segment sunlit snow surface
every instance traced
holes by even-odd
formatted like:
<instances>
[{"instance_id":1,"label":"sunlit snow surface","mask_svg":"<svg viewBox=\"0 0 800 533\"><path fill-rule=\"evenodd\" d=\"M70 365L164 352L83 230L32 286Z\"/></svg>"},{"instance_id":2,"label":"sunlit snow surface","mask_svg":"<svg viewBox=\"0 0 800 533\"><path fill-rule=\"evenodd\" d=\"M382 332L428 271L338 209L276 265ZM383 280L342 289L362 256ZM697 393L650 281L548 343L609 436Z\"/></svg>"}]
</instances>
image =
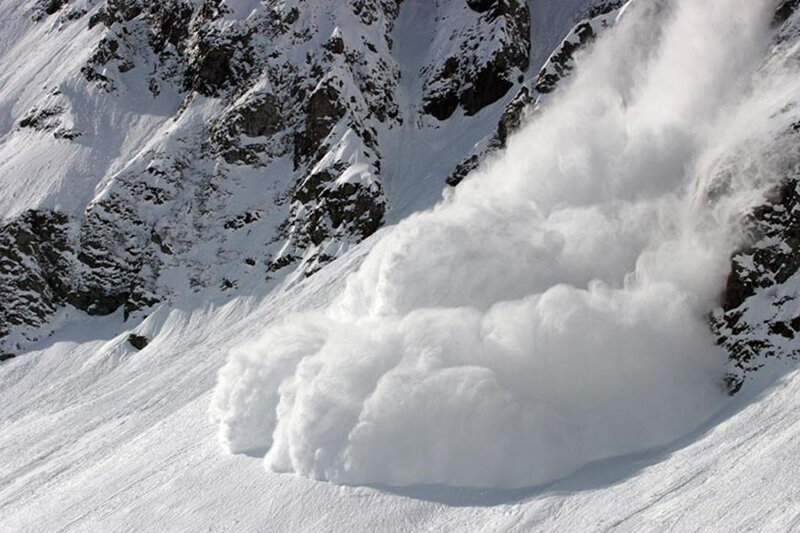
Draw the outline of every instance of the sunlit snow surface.
<instances>
[{"instance_id":1,"label":"sunlit snow surface","mask_svg":"<svg viewBox=\"0 0 800 533\"><path fill-rule=\"evenodd\" d=\"M762 66L767 47L768 3L745 0L636 2L624 12L618 26L582 62L573 83L513 139L505 153L469 179L436 208L404 219L381 238L332 304L320 311L292 316L268 328L260 338L236 348L221 373L211 408L223 441L232 451L264 455L267 467L346 484L443 485L503 488L531 486L555 480L590 462L663 445L698 427L724 404L724 356L709 334L706 315L720 294L738 234L737 222L779 176L782 162L797 152L772 140L791 123L792 117L778 112L798 86L777 84Z\"/></svg>"},{"instance_id":2,"label":"sunlit snow surface","mask_svg":"<svg viewBox=\"0 0 800 533\"><path fill-rule=\"evenodd\" d=\"M698 11L682 21L701 35L683 42L658 75L637 79L616 60L639 64L620 46L588 63L569 95L584 91L585 108L567 96L512 144L509 156L463 185L453 203L382 233L302 283L223 304L189 299L173 309L161 308L140 324L123 323L122 317L61 316L58 331L18 358L0 365L0 531L25 532L58 531L487 531L790 531L800 527L800 377L792 364L776 363L725 405L716 387L721 369L703 358L718 358L702 328L704 309L719 286L733 230L727 222L749 203L754 181L770 181L772 169L794 153L786 145L760 145L793 118L777 113L798 91L757 75L756 99L746 89L760 53L759 30L745 22L748 11L770 3L721 0L684 6ZM378 396L388 407L377 420L390 430L399 427L398 409L430 390L435 396L408 412L406 438L419 443L457 425L425 426L426 420L442 421L441 410L470 415L458 429L469 436L471 421L501 423L516 413L492 411L501 395L490 388L486 411L465 412L471 380L462 392L441 376L449 367L470 376L493 372L512 402L575 402L578 412L561 407L562 420L585 420L586 398L608 396L609 378L623 382L622 395L597 404L598 416L608 416L612 406L629 410L631 417L610 414L640 432L637 446L659 438L643 413L657 404L651 397L677 394L664 379L651 391L656 368L697 380L675 386L693 398L708 394L715 405L673 416L674 429L697 427L668 445L580 467L588 458L586 443L563 443L577 454L557 453L563 470L579 469L554 483L512 490L486 490L422 484L394 488L379 482L381 465L330 460L331 440L324 440L319 464L340 465L340 480L360 478L371 486L341 486L260 468L272 438L258 424L280 424L274 414L250 424L220 400L235 401L234 388L268 406L293 391L314 392L289 381L322 358L310 352L296 362L283 347L291 378L281 391L258 374L277 347L255 340L266 337L286 334L302 349L316 336L331 344L331 366L322 367L337 384L327 389L334 418L359 394L345 363L362 373L361 360L373 357L387 379L367 376L375 386L396 385L402 370L413 377L396 396ZM449 462L436 475L450 483L513 485L482 458L500 455L492 447L519 437L502 424L457 479ZM513 342L541 336L543 318L519 325L544 308L555 318L550 341L591 366L525 361ZM248 454L223 454L207 412L213 394L214 415L254 434ZM707 211L703 191L709 180L728 175L744 177L737 196ZM486 352L452 350L459 331L492 345ZM638 388L617 368L596 362L646 357L635 369ZM670 363L656 341L678 331L666 341L696 348ZM438 451L427 448L412 456L406 440L392 444L401 460L431 461ZM609 342L621 339L623 325L641 351L613 354ZM283 434L311 444L312 433L284 418ZM592 436L606 437L604 453L620 454L609 429L597 420ZM560 393L552 379L560 373L569 385L591 384L572 398ZM243 343L224 370L233 380L211 393L231 346ZM537 473L522 466L534 456L505 454L505 464L520 466L519 478ZM138 353L126 340L132 328L153 341ZM268 463L316 475L306 455L293 464ZM582 128L555 128L556 117L581 116ZM412 352L409 363L383 364L393 349ZM585 340L587 316L603 325L592 342ZM645 316L667 318L663 324L650 324L622 304L634 303ZM458 456L467 447L448 434L442 444ZM490 339L482 325L503 316L502 328ZM414 341L432 347L436 341L443 351L413 354ZM386 458L386 440L372 439L369 449ZM538 399L526 380L552 395ZM344 353L341 346L367 346L369 351ZM374 339L389 334L398 344L376 344ZM637 37L643 46L656 36L653 30ZM292 310L307 312L286 322L280 318ZM558 331L575 321L582 325L567 335ZM467 259L493 270L465 269ZM294 403L291 411L302 422L302 404ZM547 178L535 158L561 180ZM548 259L555 265L545 271L533 268ZM612 36L602 47L633 38ZM440 399L455 390L461 403ZM689 165L673 160L684 149ZM572 434L564 423L555 427L563 436ZM442 311L428 324L428 308ZM603 84L588 85L599 70ZM513 262L514 256L530 262L530 268ZM404 335L411 323L421 335ZM719 54L722 46L732 46L736 53Z\"/></svg>"},{"instance_id":3,"label":"sunlit snow surface","mask_svg":"<svg viewBox=\"0 0 800 533\"><path fill-rule=\"evenodd\" d=\"M64 328L28 354L4 364L0 376L0 530L21 533L46 531L103 532L227 531L231 532L446 531L484 532L577 531L789 531L798 526L800 460L800 376L795 370L757 396L762 384L752 383L719 414L696 432L663 449L592 465L554 484L512 491L472 490L438 486L388 487L344 487L264 470L256 457L220 453L215 427L205 416L216 374L228 345L252 336L286 310L323 306L360 258L348 257L294 288L278 291L258 304L241 299L220 307L188 301L186 310L159 311L134 331L154 339L144 350L137 352L126 342L129 331L121 317L67 317ZM774 374L760 374L767 384Z\"/></svg>"}]
</instances>

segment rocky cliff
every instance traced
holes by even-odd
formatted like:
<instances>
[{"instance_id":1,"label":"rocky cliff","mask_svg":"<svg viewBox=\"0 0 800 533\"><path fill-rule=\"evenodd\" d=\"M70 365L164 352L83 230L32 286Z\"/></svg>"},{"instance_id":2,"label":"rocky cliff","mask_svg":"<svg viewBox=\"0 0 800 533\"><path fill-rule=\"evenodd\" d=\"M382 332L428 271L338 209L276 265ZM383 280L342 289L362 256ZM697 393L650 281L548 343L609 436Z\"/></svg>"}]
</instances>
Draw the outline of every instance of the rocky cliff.
<instances>
[{"instance_id":1,"label":"rocky cliff","mask_svg":"<svg viewBox=\"0 0 800 533\"><path fill-rule=\"evenodd\" d=\"M91 314L108 314L122 308L126 317L143 315L157 302L173 302L192 292L223 298L292 276L310 274L387 223L391 209L400 217L385 184L419 181L401 161L386 169L387 153L412 136L447 139L436 131L445 123L471 129L474 140L490 134L508 103L511 115L520 115L519 98L509 101L530 79L531 13L523 0L406 2L395 0L349 0L345 2L182 0L43 1L5 3L3 17L20 27L3 50L6 65L25 71L3 87L4 113L2 147L7 156L0 172L8 193L0 239L4 293L0 314L2 353L8 356L42 335L59 310L69 305ZM427 157L453 169L472 144L468 138L441 157L432 149ZM12 52L36 41L43 53L33 57L37 70L26 72ZM449 172L422 169L427 190L441 189ZM564 36L582 14L577 11L558 23ZM403 10L413 13L404 16L402 33L395 28ZM428 28L415 29L419 18L431 21ZM437 199L429 195L415 203L425 205ZM503 118L501 129L520 121Z\"/></svg>"}]
</instances>

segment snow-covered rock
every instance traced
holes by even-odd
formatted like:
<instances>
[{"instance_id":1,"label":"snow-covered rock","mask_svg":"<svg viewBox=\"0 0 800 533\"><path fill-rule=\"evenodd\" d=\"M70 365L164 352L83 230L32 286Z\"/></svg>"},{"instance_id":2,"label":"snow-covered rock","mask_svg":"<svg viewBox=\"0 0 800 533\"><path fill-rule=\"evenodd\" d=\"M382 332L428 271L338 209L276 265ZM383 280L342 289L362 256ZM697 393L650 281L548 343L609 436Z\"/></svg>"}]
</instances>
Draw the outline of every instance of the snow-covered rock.
<instances>
[{"instance_id":1,"label":"snow-covered rock","mask_svg":"<svg viewBox=\"0 0 800 533\"><path fill-rule=\"evenodd\" d=\"M430 205L474 142L455 142L444 157L433 151L413 164L394 155L399 144L426 146L447 139L449 130L470 131L465 139L496 136L495 148L518 123L528 100L513 94L526 91L532 41L530 7L522 0L407 2L380 0L254 2L243 0L96 0L5 2L0 13L14 30L3 33L0 61L4 70L18 72L0 86L3 131L0 146L0 185L4 193L2 234L8 244L30 215L60 221L69 231L42 234L24 250L7 245L11 289L22 278L41 275L43 257L55 246L69 251L69 268L56 268L58 286L70 287L70 299L49 287L22 293L13 288L7 299L29 304L0 307L3 353L17 353L56 312L67 304L98 315L123 307L127 315L142 315L157 302L172 302L200 290L210 297L247 293L250 287L273 284L294 271L307 276L415 205ZM564 33L595 3L586 0L551 22ZM425 10L430 28L406 24L399 33L394 28L401 10ZM29 333L10 335L24 323Z\"/></svg>"},{"instance_id":2,"label":"snow-covered rock","mask_svg":"<svg viewBox=\"0 0 800 533\"><path fill-rule=\"evenodd\" d=\"M745 221L745 244L734 254L721 306L712 312L709 322L719 342L729 353L730 369L727 379L730 392L735 393L760 369L775 359L796 359L800 357L800 157L790 149L779 149L784 160L781 165L781 180L771 189L761 205L755 208ZM800 35L800 2L788 0L781 3L775 13L773 24L776 30L773 64L797 61L797 54L791 41ZM796 122L781 136L790 146L796 144L800 123Z\"/></svg>"},{"instance_id":3,"label":"snow-covered rock","mask_svg":"<svg viewBox=\"0 0 800 533\"><path fill-rule=\"evenodd\" d=\"M485 137L471 149L469 153L446 180L449 185L455 186L474 170L490 155L505 147L508 136L519 128L525 117L534 112L544 97L556 90L559 84L567 77L574 67L577 54L588 46L604 30L611 27L627 2L606 0L602 2L595 2L579 14L585 13L586 18L578 22L550 56L534 78L523 81L522 85L514 97L506 106L495 131Z\"/></svg>"}]
</instances>

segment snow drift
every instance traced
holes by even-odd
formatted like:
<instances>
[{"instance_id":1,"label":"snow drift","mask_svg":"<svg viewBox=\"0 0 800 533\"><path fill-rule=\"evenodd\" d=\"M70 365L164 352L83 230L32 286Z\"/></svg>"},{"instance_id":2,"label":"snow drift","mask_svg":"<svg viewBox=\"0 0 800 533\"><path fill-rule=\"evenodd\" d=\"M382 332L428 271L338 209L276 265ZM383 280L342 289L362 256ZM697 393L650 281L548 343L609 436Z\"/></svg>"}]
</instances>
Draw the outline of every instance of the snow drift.
<instances>
[{"instance_id":1,"label":"snow drift","mask_svg":"<svg viewBox=\"0 0 800 533\"><path fill-rule=\"evenodd\" d=\"M773 84L761 62L766 49L771 2L746 0L639 0L624 11L618 24L581 61L571 83L511 141L506 153L475 173L432 210L408 217L378 241L336 301L325 310L291 316L256 340L235 349L220 374L211 409L230 451L264 454L267 467L346 484L442 484L482 487L518 487L542 483L562 476L589 462L664 444L696 428L724 403L724 358L708 331L706 316L723 287L731 252L738 243L737 221L763 196L783 158L758 139L772 139L791 122L790 113L777 111L794 88Z\"/></svg>"}]
</instances>

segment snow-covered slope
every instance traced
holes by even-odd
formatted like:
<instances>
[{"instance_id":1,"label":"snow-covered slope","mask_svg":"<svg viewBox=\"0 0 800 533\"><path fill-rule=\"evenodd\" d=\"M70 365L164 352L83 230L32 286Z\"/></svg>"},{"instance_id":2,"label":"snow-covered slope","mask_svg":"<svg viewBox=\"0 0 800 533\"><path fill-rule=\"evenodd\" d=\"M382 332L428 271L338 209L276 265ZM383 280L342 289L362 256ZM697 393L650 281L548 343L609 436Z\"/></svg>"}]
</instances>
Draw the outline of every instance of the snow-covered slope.
<instances>
[{"instance_id":1,"label":"snow-covered slope","mask_svg":"<svg viewBox=\"0 0 800 533\"><path fill-rule=\"evenodd\" d=\"M323 305L359 259L352 256L290 290L269 296L259 306L244 298L222 306L199 305L197 309L157 312L136 331L155 339L139 353L127 343L128 330L118 314L99 320L79 314L65 319L68 326L25 356L5 364L2 374L0 461L0 522L4 530L17 532L68 531L368 531L729 531L734 530L787 531L797 527L798 432L800 428L800 373L780 367L741 393L722 413L691 435L665 448L593 465L555 484L512 491L493 491L424 486L402 488L338 486L263 469L260 458L222 453L216 438L217 428L206 415L218 368L224 361L229 346L254 335L283 311Z\"/></svg>"},{"instance_id":2,"label":"snow-covered slope","mask_svg":"<svg viewBox=\"0 0 800 533\"><path fill-rule=\"evenodd\" d=\"M728 0L717 5L633 3L586 58L570 83L511 139L505 151L459 185L451 196L431 210L406 217L381 239L333 303L319 312L295 315L266 329L260 340L236 349L221 373L213 407L224 443L232 452L262 454L267 467L340 483L515 488L550 482L588 463L665 444L703 423L725 402L725 351L716 346L706 318L724 287L731 256L746 238L740 235L741 224L786 179L799 160L794 125L800 79L786 60L794 53L774 46L767 26L769 11L757 4ZM703 19L709 31L695 32L696 20ZM789 271L793 263L777 259Z\"/></svg>"},{"instance_id":3,"label":"snow-covered slope","mask_svg":"<svg viewBox=\"0 0 800 533\"><path fill-rule=\"evenodd\" d=\"M798 344L798 116L800 19L797 0L598 0L473 0L223 1L9 0L0 9L0 124L0 521L0 529L12 531L340 531L344 530L585 531L789 530L798 528Z\"/></svg>"}]
</instances>

